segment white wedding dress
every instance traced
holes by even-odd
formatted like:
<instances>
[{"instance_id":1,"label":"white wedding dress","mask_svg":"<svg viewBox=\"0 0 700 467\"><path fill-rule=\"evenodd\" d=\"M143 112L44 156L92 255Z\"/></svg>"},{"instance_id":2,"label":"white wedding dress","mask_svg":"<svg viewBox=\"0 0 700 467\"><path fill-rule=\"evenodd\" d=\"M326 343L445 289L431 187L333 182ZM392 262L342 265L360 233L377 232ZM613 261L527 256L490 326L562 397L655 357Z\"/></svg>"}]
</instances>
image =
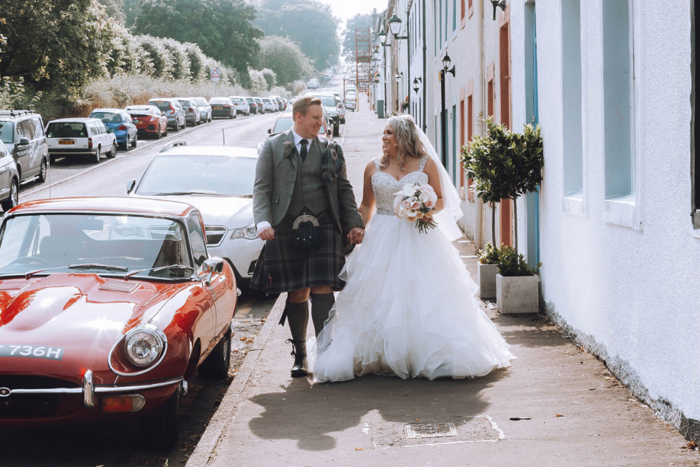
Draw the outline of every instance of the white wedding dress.
<instances>
[{"instance_id":1,"label":"white wedding dress","mask_svg":"<svg viewBox=\"0 0 700 467\"><path fill-rule=\"evenodd\" d=\"M496 327L480 308L475 294L477 289L456 249L439 228L421 234L413 222L399 218L393 212L394 195L407 183L428 183L428 175L422 171L428 158L421 159L420 170L408 174L399 181L378 167L371 179L376 201L377 213L368 224L363 242L349 257L341 275L346 283L318 340L312 338L308 344L311 369L315 382L342 381L366 374L396 375L402 378L417 377L432 379L442 377L461 378L483 376L495 369L509 366L513 356Z\"/></svg>"}]
</instances>

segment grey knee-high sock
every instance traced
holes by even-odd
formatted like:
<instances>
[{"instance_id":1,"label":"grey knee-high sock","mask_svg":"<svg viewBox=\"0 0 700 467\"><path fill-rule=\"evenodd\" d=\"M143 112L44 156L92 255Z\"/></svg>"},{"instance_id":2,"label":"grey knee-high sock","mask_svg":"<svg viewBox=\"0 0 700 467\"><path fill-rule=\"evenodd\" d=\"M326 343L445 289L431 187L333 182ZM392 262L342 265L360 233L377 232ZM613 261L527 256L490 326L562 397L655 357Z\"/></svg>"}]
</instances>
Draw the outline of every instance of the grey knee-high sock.
<instances>
[{"instance_id":1,"label":"grey knee-high sock","mask_svg":"<svg viewBox=\"0 0 700 467\"><path fill-rule=\"evenodd\" d=\"M287 317L293 341L303 343L305 348L306 333L309 319L308 300L300 303L294 303L287 301L286 305Z\"/></svg>"},{"instance_id":2,"label":"grey knee-high sock","mask_svg":"<svg viewBox=\"0 0 700 467\"><path fill-rule=\"evenodd\" d=\"M335 297L333 293L328 293L326 294L311 294L312 310L312 318L316 336L318 336L323 328L325 323L329 316L329 313L335 302Z\"/></svg>"}]
</instances>

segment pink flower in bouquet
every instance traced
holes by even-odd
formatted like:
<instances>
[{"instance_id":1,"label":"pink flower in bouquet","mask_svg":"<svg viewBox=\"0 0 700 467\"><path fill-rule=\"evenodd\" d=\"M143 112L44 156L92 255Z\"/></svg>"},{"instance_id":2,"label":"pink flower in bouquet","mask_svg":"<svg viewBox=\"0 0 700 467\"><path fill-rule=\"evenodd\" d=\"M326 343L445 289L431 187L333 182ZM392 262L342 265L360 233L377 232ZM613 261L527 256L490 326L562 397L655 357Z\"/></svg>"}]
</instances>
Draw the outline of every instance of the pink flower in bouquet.
<instances>
[{"instance_id":1,"label":"pink flower in bouquet","mask_svg":"<svg viewBox=\"0 0 700 467\"><path fill-rule=\"evenodd\" d=\"M424 204L426 208L433 208L435 207L435 203L433 201L429 200L424 203Z\"/></svg>"},{"instance_id":2,"label":"pink flower in bouquet","mask_svg":"<svg viewBox=\"0 0 700 467\"><path fill-rule=\"evenodd\" d=\"M412 208L412 204L410 199L405 199L402 204L403 207L407 209Z\"/></svg>"},{"instance_id":3,"label":"pink flower in bouquet","mask_svg":"<svg viewBox=\"0 0 700 467\"><path fill-rule=\"evenodd\" d=\"M421 204L421 202L419 201L413 201L415 202L411 203L411 209L416 210L420 208Z\"/></svg>"}]
</instances>

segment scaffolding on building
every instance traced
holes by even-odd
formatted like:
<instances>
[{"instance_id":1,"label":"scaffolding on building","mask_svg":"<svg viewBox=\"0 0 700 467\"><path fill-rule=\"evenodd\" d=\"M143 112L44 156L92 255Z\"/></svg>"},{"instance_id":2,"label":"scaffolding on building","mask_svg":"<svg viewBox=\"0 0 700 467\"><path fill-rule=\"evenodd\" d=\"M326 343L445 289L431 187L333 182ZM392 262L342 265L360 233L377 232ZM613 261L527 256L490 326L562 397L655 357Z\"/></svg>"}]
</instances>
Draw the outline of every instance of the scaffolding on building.
<instances>
[{"instance_id":1,"label":"scaffolding on building","mask_svg":"<svg viewBox=\"0 0 700 467\"><path fill-rule=\"evenodd\" d=\"M371 35L370 28L356 28L355 32L356 46L355 52L356 68L356 84L357 92L369 93L372 79L371 72L371 60L372 56L371 43Z\"/></svg>"}]
</instances>

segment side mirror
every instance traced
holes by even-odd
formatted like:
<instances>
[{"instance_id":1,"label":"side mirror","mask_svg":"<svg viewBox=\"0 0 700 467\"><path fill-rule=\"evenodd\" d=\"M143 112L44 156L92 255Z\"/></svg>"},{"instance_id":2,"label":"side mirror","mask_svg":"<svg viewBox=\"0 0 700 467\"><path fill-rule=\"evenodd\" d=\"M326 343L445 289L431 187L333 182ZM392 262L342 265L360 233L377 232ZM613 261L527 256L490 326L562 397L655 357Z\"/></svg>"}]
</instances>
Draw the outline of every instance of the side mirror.
<instances>
[{"instance_id":1,"label":"side mirror","mask_svg":"<svg viewBox=\"0 0 700 467\"><path fill-rule=\"evenodd\" d=\"M23 146L25 145L29 145L30 143L29 139L25 137L21 137L19 142L18 144Z\"/></svg>"},{"instance_id":2,"label":"side mirror","mask_svg":"<svg viewBox=\"0 0 700 467\"><path fill-rule=\"evenodd\" d=\"M132 179L127 181L126 188L127 194L132 194L130 193L134 190L136 182L134 179Z\"/></svg>"},{"instance_id":3,"label":"side mirror","mask_svg":"<svg viewBox=\"0 0 700 467\"><path fill-rule=\"evenodd\" d=\"M208 273L223 273L224 261L222 258L214 257L204 261L203 268L203 272Z\"/></svg>"},{"instance_id":4,"label":"side mirror","mask_svg":"<svg viewBox=\"0 0 700 467\"><path fill-rule=\"evenodd\" d=\"M107 133L111 134L115 132L114 131L112 128L108 127L107 128Z\"/></svg>"},{"instance_id":5,"label":"side mirror","mask_svg":"<svg viewBox=\"0 0 700 467\"><path fill-rule=\"evenodd\" d=\"M268 134L271 134L272 132L271 128L270 130L269 128L267 131Z\"/></svg>"},{"instance_id":6,"label":"side mirror","mask_svg":"<svg viewBox=\"0 0 700 467\"><path fill-rule=\"evenodd\" d=\"M326 135L330 137L331 136L332 136L333 131L330 129L328 129L326 133L328 134Z\"/></svg>"}]
</instances>

